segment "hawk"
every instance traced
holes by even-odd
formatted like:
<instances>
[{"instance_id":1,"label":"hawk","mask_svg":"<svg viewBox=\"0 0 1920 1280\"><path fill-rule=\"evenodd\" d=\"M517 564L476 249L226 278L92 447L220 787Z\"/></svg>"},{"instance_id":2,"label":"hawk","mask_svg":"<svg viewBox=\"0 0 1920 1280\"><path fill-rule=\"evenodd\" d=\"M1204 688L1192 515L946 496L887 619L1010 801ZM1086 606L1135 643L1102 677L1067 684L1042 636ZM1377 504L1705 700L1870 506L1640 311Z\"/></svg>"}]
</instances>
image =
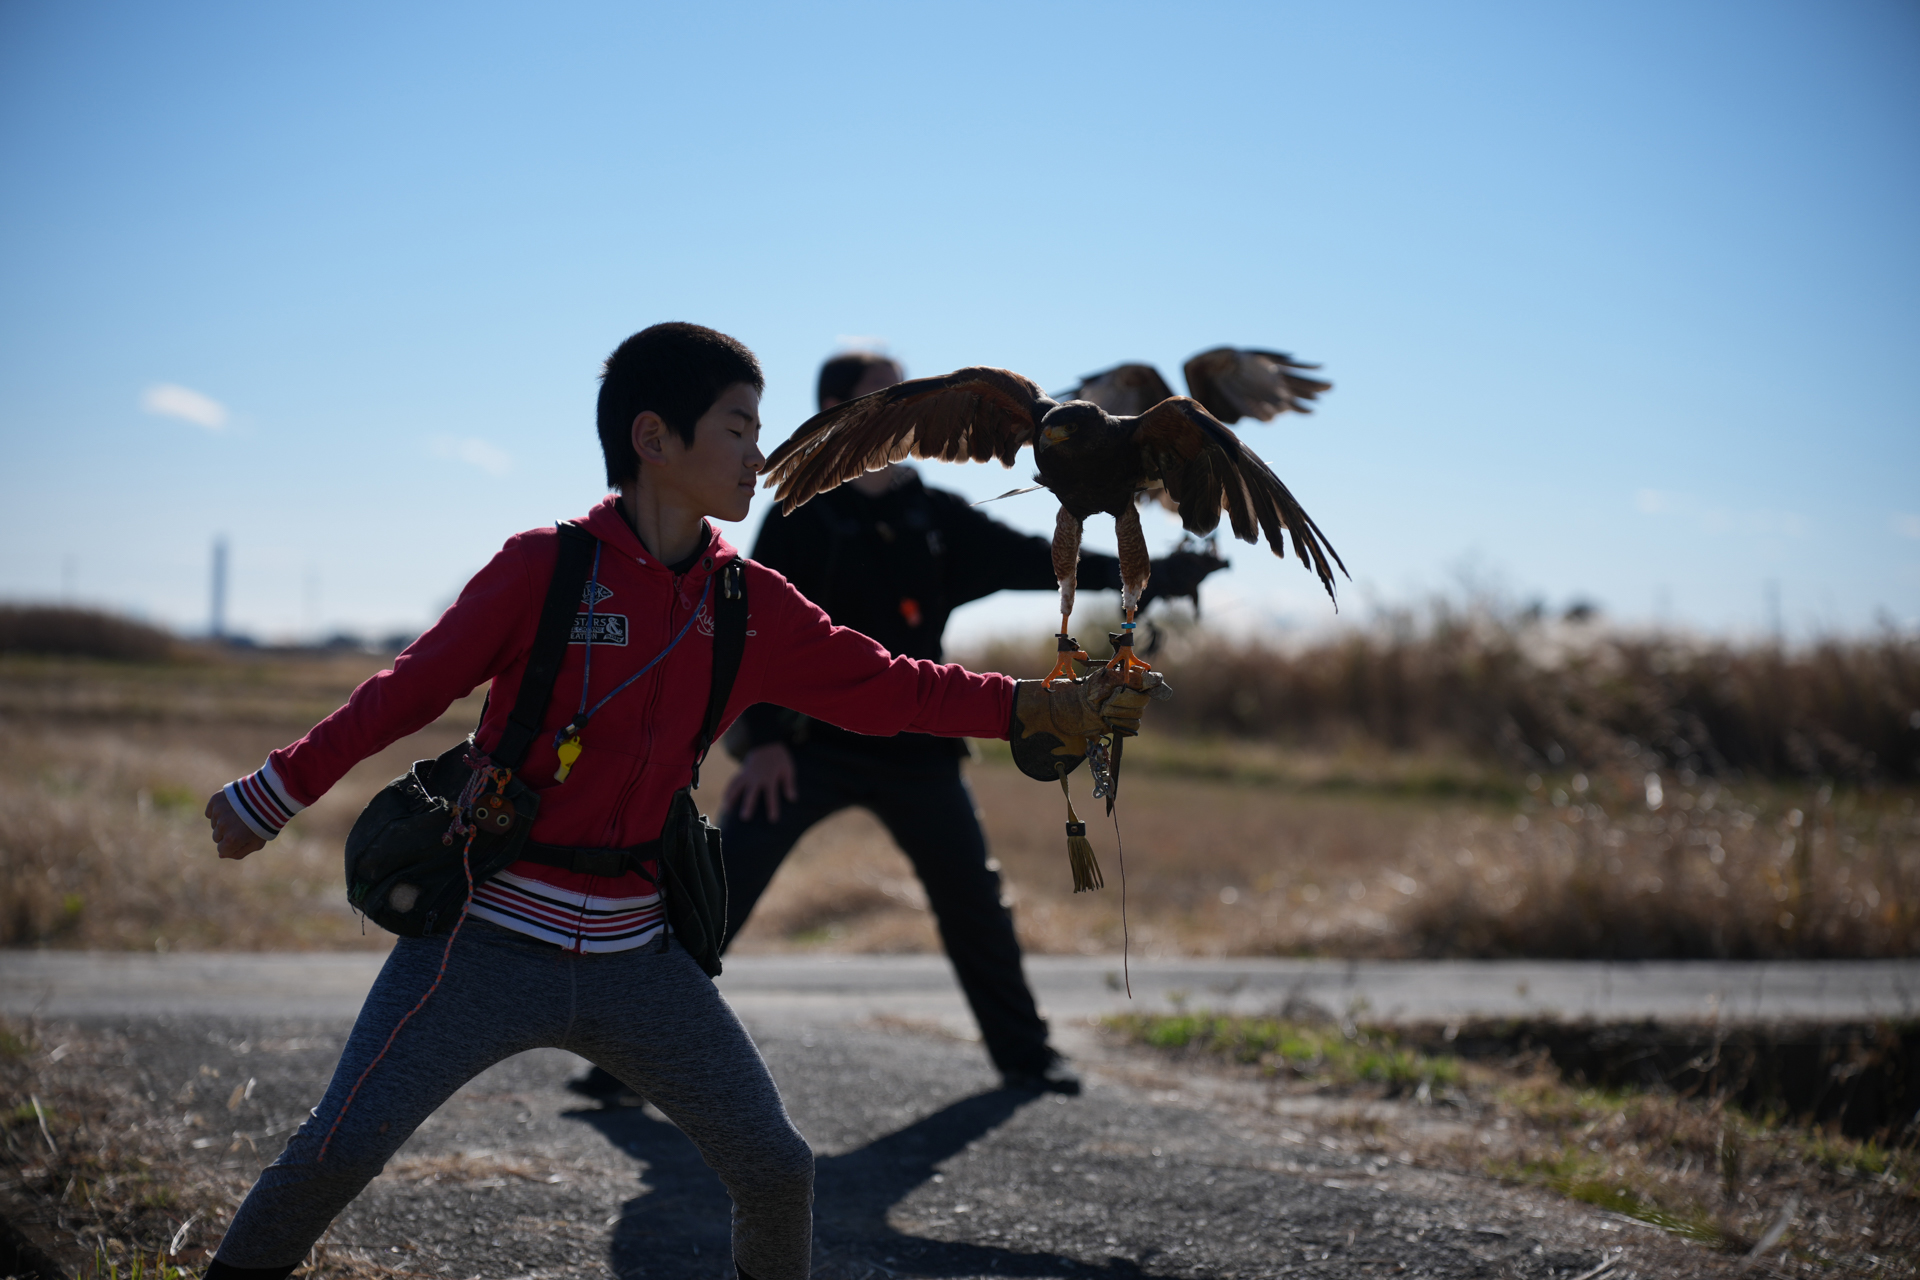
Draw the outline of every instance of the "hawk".
<instances>
[{"instance_id":1,"label":"hawk","mask_svg":"<svg viewBox=\"0 0 1920 1280\"><path fill-rule=\"evenodd\" d=\"M1050 490L1061 503L1052 542L1052 563L1061 594L1060 659L1048 680L1073 674L1070 657L1077 649L1068 632L1084 520L1100 513L1115 518L1126 621L1111 667L1124 676L1148 665L1132 653L1133 618L1150 573L1150 560L1136 505L1137 496L1159 488L1190 534L1209 535L1224 515L1237 538L1253 544L1263 540L1284 559L1288 534L1295 554L1334 596L1334 567L1347 571L1329 542L1281 480L1201 400L1169 394L1128 414L1112 411L1088 398L1058 402L1023 375L1000 368L970 366L945 375L910 380L827 409L804 423L767 460L764 479L786 511L869 470L912 457L954 462L996 460L1011 468L1021 448L1033 448L1037 486ZM1208 393L1230 382L1240 405L1273 403L1275 392L1254 393L1267 382L1242 372L1214 375ZM1216 352L1188 362L1190 381L1195 366Z\"/></svg>"},{"instance_id":2,"label":"hawk","mask_svg":"<svg viewBox=\"0 0 1920 1280\"><path fill-rule=\"evenodd\" d=\"M1321 366L1299 362L1287 353L1219 346L1194 356L1182 367L1190 395L1220 422L1230 425L1248 416L1267 423L1285 411L1310 413L1317 397L1332 388L1332 383L1301 373ZM1154 365L1128 362L1088 376L1060 399L1089 401L1115 415L1135 415L1175 395Z\"/></svg>"}]
</instances>

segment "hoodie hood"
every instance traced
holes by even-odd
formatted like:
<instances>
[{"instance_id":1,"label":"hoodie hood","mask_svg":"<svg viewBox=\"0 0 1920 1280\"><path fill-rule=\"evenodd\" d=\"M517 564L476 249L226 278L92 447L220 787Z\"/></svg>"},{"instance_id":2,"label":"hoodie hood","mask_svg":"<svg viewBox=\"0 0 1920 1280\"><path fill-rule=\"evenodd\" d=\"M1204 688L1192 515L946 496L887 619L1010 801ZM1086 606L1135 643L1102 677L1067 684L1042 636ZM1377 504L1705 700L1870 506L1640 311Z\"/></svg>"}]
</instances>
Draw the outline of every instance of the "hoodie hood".
<instances>
[{"instance_id":1,"label":"hoodie hood","mask_svg":"<svg viewBox=\"0 0 1920 1280\"><path fill-rule=\"evenodd\" d=\"M672 572L639 539L619 508L618 495L609 495L589 511L579 522L611 550L627 557L643 569L668 575ZM719 532L711 520L703 520L704 541L685 577L696 584L732 560L743 557Z\"/></svg>"}]
</instances>

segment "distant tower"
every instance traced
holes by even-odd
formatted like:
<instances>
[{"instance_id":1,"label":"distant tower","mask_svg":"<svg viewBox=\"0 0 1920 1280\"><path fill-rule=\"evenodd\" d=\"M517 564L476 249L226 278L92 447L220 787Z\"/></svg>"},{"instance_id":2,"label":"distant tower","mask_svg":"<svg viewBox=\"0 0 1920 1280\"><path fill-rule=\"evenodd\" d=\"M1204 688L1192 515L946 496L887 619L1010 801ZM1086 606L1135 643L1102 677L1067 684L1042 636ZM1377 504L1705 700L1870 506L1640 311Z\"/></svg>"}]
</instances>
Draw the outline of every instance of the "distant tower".
<instances>
[{"instance_id":1,"label":"distant tower","mask_svg":"<svg viewBox=\"0 0 1920 1280\"><path fill-rule=\"evenodd\" d=\"M228 557L228 545L225 536L218 536L214 541L212 555L210 634L215 639L223 638L225 633Z\"/></svg>"}]
</instances>

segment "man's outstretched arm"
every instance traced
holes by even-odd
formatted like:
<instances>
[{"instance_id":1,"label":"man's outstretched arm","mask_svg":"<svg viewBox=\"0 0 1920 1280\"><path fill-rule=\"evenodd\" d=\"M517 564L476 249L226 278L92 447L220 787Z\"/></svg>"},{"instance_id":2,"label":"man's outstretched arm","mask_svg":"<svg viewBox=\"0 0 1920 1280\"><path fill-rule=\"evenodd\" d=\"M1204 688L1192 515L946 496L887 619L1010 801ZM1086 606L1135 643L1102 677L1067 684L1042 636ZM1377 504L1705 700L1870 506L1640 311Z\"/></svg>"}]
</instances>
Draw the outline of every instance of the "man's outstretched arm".
<instances>
[{"instance_id":1,"label":"man's outstretched arm","mask_svg":"<svg viewBox=\"0 0 1920 1280\"><path fill-rule=\"evenodd\" d=\"M968 505L956 495L940 493L939 513L950 543L945 558L949 601L954 607L1003 590L1052 590L1057 588L1049 539L1019 531ZM1120 590L1121 584L1118 558L1082 549L1075 582L1080 590Z\"/></svg>"}]
</instances>

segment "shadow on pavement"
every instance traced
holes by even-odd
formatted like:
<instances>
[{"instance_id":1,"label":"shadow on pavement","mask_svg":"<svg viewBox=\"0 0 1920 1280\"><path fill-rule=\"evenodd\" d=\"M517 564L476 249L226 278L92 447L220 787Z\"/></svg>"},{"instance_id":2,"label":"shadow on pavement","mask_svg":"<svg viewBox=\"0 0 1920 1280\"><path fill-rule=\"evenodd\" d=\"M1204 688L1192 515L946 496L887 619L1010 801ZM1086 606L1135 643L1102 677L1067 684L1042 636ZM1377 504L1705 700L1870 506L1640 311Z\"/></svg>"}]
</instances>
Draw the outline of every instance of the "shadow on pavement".
<instances>
[{"instance_id":1,"label":"shadow on pavement","mask_svg":"<svg viewBox=\"0 0 1920 1280\"><path fill-rule=\"evenodd\" d=\"M1115 1257L1100 1265L1074 1261L1053 1253L918 1237L897 1230L887 1222L888 1210L934 1175L936 1166L1003 1123L1036 1095L999 1089L965 1098L856 1150L816 1160L816 1266L831 1270L837 1261L884 1260L885 1274L925 1277L982 1275L1105 1277L1111 1280L1155 1280L1132 1260ZM608 1259L617 1276L654 1278L711 1277L728 1254L731 1204L725 1190L689 1140L674 1126L637 1107L563 1113L596 1129L611 1143L648 1165L645 1193L623 1204Z\"/></svg>"}]
</instances>

